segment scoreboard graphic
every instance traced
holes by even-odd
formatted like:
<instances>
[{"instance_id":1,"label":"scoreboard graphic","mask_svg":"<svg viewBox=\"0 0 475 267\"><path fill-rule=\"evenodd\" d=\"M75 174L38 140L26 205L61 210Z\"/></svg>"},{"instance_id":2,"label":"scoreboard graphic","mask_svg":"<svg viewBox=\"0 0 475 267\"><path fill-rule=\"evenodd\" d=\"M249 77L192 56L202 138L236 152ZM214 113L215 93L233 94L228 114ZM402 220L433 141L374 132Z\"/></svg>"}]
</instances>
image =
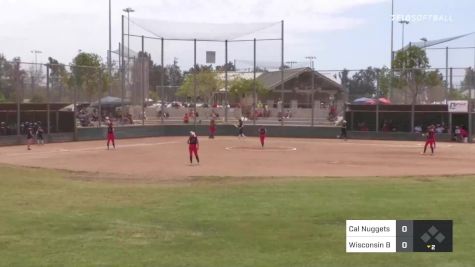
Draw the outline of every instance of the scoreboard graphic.
<instances>
[{"instance_id":1,"label":"scoreboard graphic","mask_svg":"<svg viewBox=\"0 0 475 267\"><path fill-rule=\"evenodd\" d=\"M453 252L453 220L346 220L346 253L383 253L406 252Z\"/></svg>"}]
</instances>

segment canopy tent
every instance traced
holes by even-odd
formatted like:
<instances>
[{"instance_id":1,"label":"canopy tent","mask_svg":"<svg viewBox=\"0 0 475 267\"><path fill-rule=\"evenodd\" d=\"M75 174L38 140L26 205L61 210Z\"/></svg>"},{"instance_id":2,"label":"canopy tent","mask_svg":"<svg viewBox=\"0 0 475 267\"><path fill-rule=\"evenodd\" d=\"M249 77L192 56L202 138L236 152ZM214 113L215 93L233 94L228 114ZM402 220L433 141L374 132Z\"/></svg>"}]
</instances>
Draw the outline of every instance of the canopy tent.
<instances>
[{"instance_id":1,"label":"canopy tent","mask_svg":"<svg viewBox=\"0 0 475 267\"><path fill-rule=\"evenodd\" d=\"M351 103L356 104L369 105L376 104L376 101L373 99L365 97L361 97L361 98L356 99Z\"/></svg>"},{"instance_id":2,"label":"canopy tent","mask_svg":"<svg viewBox=\"0 0 475 267\"><path fill-rule=\"evenodd\" d=\"M359 105L377 105L375 104L390 105L391 103L391 101L386 98L381 97L381 98L376 99L364 97L360 97L362 98L355 99L352 103L352 104Z\"/></svg>"},{"instance_id":3,"label":"canopy tent","mask_svg":"<svg viewBox=\"0 0 475 267\"><path fill-rule=\"evenodd\" d=\"M379 98L378 100L379 104L383 104L386 105L391 104L391 101L389 99L385 98L381 97L383 98Z\"/></svg>"}]
</instances>

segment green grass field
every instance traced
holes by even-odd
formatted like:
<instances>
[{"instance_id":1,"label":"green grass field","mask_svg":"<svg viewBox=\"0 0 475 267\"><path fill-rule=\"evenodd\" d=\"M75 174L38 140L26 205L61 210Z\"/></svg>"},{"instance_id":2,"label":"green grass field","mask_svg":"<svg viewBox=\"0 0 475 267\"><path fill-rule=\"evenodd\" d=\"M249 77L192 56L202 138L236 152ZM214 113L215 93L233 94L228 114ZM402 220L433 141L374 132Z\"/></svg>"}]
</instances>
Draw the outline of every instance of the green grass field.
<instances>
[{"instance_id":1,"label":"green grass field","mask_svg":"<svg viewBox=\"0 0 475 267\"><path fill-rule=\"evenodd\" d=\"M207 266L303 266L431 266L475 266L475 260L475 177L411 178L295 179L232 182L225 178L210 178L186 184L169 185L87 181L70 178L73 174L67 172L0 166L0 266L169 266ZM345 254L345 219L454 219L454 253L358 254Z\"/></svg>"}]
</instances>

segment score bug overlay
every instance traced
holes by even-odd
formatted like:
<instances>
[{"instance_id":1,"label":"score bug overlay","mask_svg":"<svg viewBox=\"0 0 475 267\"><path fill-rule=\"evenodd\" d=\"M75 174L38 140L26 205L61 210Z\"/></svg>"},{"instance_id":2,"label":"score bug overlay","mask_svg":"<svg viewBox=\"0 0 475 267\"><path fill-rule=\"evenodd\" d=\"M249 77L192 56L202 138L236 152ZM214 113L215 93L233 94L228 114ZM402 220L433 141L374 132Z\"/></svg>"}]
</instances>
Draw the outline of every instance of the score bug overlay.
<instances>
[{"instance_id":1,"label":"score bug overlay","mask_svg":"<svg viewBox=\"0 0 475 267\"><path fill-rule=\"evenodd\" d=\"M384 253L407 252L453 252L453 220L346 220L346 253Z\"/></svg>"}]
</instances>

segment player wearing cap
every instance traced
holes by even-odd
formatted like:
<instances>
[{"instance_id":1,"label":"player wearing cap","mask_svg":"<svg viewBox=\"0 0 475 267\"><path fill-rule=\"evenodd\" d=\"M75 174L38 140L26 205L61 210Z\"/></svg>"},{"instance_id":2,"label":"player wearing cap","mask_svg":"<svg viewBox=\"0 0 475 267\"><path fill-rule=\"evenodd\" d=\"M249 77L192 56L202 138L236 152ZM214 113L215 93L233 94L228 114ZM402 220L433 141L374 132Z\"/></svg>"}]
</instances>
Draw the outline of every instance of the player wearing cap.
<instances>
[{"instance_id":1,"label":"player wearing cap","mask_svg":"<svg viewBox=\"0 0 475 267\"><path fill-rule=\"evenodd\" d=\"M190 164L194 163L193 162L193 155L194 153L197 162L199 165L199 158L198 154L199 144L198 138L195 132L191 131L190 134L189 138L187 142L189 146L189 154Z\"/></svg>"},{"instance_id":2,"label":"player wearing cap","mask_svg":"<svg viewBox=\"0 0 475 267\"><path fill-rule=\"evenodd\" d=\"M426 142L424 146L424 151L420 154L425 154L426 152L427 146L430 146L431 150L431 155L434 155L435 139L435 131L433 126L432 125L427 128L426 138Z\"/></svg>"},{"instance_id":3,"label":"player wearing cap","mask_svg":"<svg viewBox=\"0 0 475 267\"><path fill-rule=\"evenodd\" d=\"M238 137L245 137L244 132L244 127L243 120L241 118L238 120L238 124L236 126L238 129Z\"/></svg>"},{"instance_id":4,"label":"player wearing cap","mask_svg":"<svg viewBox=\"0 0 475 267\"><path fill-rule=\"evenodd\" d=\"M210 121L209 132L209 137L210 139L214 139L216 131L216 123L213 117Z\"/></svg>"},{"instance_id":5,"label":"player wearing cap","mask_svg":"<svg viewBox=\"0 0 475 267\"><path fill-rule=\"evenodd\" d=\"M263 149L265 141L267 131L266 128L262 127L260 127L259 130L259 134L260 142Z\"/></svg>"},{"instance_id":6,"label":"player wearing cap","mask_svg":"<svg viewBox=\"0 0 475 267\"><path fill-rule=\"evenodd\" d=\"M42 125L38 125L38 127L36 131L36 134L37 144L42 145L44 145L44 136L43 138L44 131L42 127L40 126Z\"/></svg>"},{"instance_id":7,"label":"player wearing cap","mask_svg":"<svg viewBox=\"0 0 475 267\"><path fill-rule=\"evenodd\" d=\"M115 149L115 133L112 121L110 121L108 117L106 117L106 121L108 125L107 130L107 148L109 151L109 145L111 141L114 149Z\"/></svg>"},{"instance_id":8,"label":"player wearing cap","mask_svg":"<svg viewBox=\"0 0 475 267\"><path fill-rule=\"evenodd\" d=\"M31 147L30 147L33 141L33 136L34 136L33 132L33 128L32 127L28 127L26 132L27 142L27 149L30 150L31 150Z\"/></svg>"}]
</instances>

